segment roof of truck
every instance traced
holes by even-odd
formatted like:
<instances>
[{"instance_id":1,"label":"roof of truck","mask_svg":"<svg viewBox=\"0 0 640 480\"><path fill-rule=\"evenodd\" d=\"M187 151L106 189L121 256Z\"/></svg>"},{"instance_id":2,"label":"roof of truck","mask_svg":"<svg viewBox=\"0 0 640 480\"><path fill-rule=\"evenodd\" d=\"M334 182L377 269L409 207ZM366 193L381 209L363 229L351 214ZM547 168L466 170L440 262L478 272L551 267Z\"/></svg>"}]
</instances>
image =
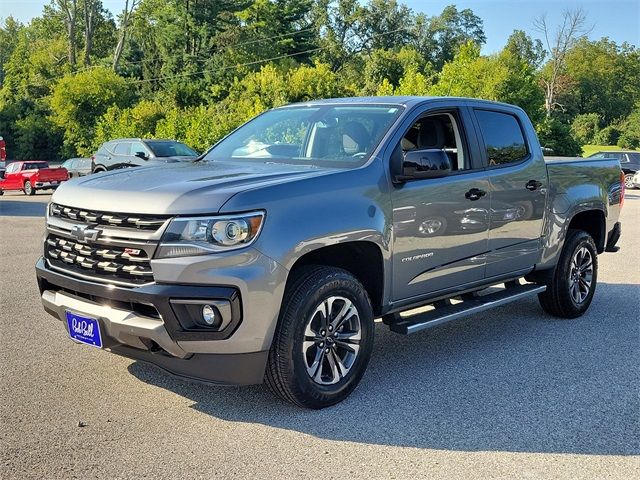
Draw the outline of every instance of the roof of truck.
<instances>
[{"instance_id":1,"label":"roof of truck","mask_svg":"<svg viewBox=\"0 0 640 480\"><path fill-rule=\"evenodd\" d=\"M484 103L490 105L502 105L511 107L515 106L505 103L473 98L445 96L366 96L364 97L350 97L321 99L295 103L282 106L285 107L295 105L309 105L350 104L359 104L363 105L370 104L400 105L405 106L413 106L430 100L437 101L443 101L447 100L454 101L471 101L475 103Z\"/></svg>"}]
</instances>

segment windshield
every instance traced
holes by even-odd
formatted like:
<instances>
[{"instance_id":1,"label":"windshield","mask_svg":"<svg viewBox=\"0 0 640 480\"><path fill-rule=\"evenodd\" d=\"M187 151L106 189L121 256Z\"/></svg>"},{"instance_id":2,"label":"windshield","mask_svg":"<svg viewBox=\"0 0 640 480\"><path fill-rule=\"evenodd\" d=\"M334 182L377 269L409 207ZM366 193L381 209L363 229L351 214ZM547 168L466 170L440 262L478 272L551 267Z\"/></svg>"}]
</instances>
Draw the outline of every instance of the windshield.
<instances>
[{"instance_id":1,"label":"windshield","mask_svg":"<svg viewBox=\"0 0 640 480\"><path fill-rule=\"evenodd\" d=\"M183 143L170 141L147 141L146 143L156 157L163 157L182 156L195 157L199 154Z\"/></svg>"},{"instance_id":2,"label":"windshield","mask_svg":"<svg viewBox=\"0 0 640 480\"><path fill-rule=\"evenodd\" d=\"M401 110L401 106L367 105L346 106L340 105L324 105L320 106L287 107L268 111L245 124L215 145L205 156L203 160L210 161L239 160L297 164L315 166L352 167L361 165L366 161Z\"/></svg>"}]
</instances>

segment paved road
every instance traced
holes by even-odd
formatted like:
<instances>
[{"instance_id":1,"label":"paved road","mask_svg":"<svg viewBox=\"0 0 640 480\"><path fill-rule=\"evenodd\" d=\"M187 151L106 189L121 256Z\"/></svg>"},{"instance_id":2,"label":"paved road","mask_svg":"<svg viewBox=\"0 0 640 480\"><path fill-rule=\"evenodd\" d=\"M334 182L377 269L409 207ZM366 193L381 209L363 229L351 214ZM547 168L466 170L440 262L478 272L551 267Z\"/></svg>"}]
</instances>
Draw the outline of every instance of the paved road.
<instances>
[{"instance_id":1,"label":"paved road","mask_svg":"<svg viewBox=\"0 0 640 480\"><path fill-rule=\"evenodd\" d=\"M408 337L396 336L378 324L374 357L361 385L345 403L319 412L301 410L276 400L263 387L223 388L191 384L168 376L152 367L70 342L61 325L41 310L32 267L39 254L43 223L40 213L48 196L5 195L0 202L0 478L247 478L251 477L328 478L640 478L640 289L639 248L640 193L634 192L625 200L622 251L601 256L600 284L589 313L576 321L557 320L544 314L534 299L507 306L458 323Z\"/></svg>"}]
</instances>

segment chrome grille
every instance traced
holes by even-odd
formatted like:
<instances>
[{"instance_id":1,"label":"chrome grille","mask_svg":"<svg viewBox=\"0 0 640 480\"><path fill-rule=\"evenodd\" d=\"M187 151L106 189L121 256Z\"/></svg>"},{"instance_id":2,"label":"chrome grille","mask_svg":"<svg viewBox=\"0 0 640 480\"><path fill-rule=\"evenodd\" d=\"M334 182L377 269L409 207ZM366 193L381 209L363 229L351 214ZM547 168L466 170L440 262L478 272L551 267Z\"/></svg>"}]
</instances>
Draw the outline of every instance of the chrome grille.
<instances>
[{"instance_id":1,"label":"chrome grille","mask_svg":"<svg viewBox=\"0 0 640 480\"><path fill-rule=\"evenodd\" d=\"M49 232L45 242L45 256L52 266L78 275L87 276L107 282L131 284L135 285L153 282L153 275L150 263L150 259L146 251L138 246L130 247L101 244L97 243L87 244Z\"/></svg>"},{"instance_id":2,"label":"chrome grille","mask_svg":"<svg viewBox=\"0 0 640 480\"><path fill-rule=\"evenodd\" d=\"M88 210L79 208L69 207L53 203L50 207L50 215L53 216L94 225L110 226L114 227L156 231L166 222L168 216L160 216L121 214Z\"/></svg>"}]
</instances>

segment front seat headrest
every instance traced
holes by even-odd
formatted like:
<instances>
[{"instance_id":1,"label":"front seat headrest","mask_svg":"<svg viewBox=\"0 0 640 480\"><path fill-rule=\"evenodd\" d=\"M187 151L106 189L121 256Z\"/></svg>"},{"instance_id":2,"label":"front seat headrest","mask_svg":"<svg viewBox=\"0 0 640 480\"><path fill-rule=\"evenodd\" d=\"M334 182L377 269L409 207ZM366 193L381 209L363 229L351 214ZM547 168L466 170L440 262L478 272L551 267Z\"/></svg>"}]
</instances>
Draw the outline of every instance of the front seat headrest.
<instances>
[{"instance_id":1,"label":"front seat headrest","mask_svg":"<svg viewBox=\"0 0 640 480\"><path fill-rule=\"evenodd\" d=\"M433 118L426 118L421 124L418 136L418 148L423 149L441 149L444 147L445 141L444 129L440 120Z\"/></svg>"},{"instance_id":2,"label":"front seat headrest","mask_svg":"<svg viewBox=\"0 0 640 480\"><path fill-rule=\"evenodd\" d=\"M353 154L367 151L370 145L370 137L368 132L364 126L357 122L353 121L344 125L342 129L342 139L344 152L348 154Z\"/></svg>"}]
</instances>

